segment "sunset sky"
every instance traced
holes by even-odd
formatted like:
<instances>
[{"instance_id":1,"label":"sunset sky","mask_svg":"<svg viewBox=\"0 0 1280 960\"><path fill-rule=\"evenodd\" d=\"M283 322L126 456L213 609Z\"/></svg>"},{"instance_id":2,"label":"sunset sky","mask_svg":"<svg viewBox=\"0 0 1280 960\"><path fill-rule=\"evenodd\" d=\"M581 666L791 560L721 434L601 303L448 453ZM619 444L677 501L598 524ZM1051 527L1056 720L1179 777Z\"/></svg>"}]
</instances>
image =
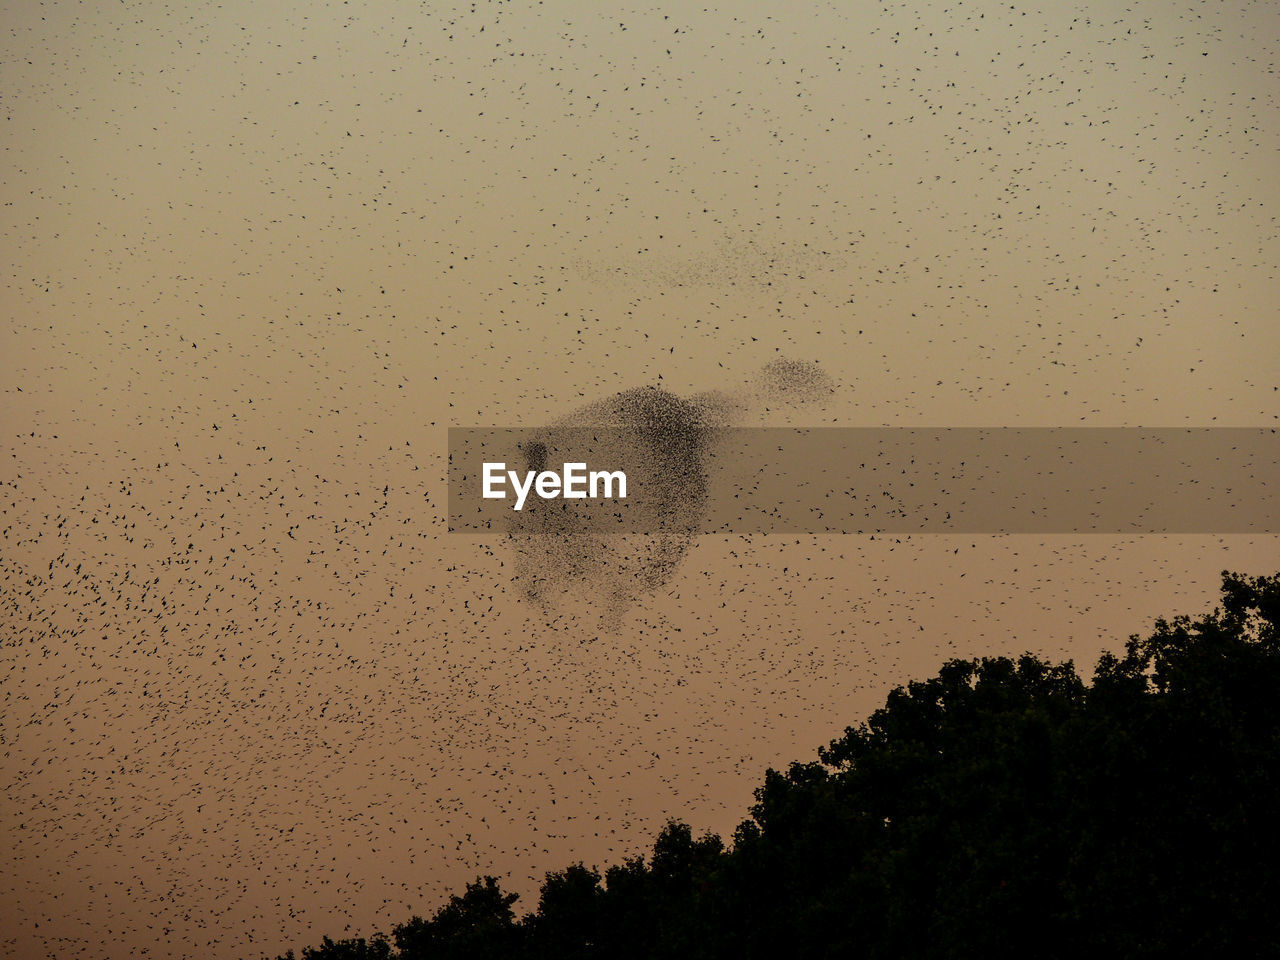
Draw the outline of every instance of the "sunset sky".
<instances>
[{"instance_id":1,"label":"sunset sky","mask_svg":"<svg viewBox=\"0 0 1280 960\"><path fill-rule=\"evenodd\" d=\"M580 860L603 866L644 850L669 815L726 834L743 817L765 769L805 758L880 705L893 685L931 674L945 657L1032 651L1082 667L1161 617L1211 607L1223 568L1258 574L1280 571L1280 536L730 536L697 538L670 581L617 617L582 596L548 610L521 595L502 541L446 533L446 428L540 426L621 390L655 384L680 395L741 390L778 357L819 364L836 386L828 400L794 408L751 406L747 426L1275 426L1280 415L1278 6L1264 3L1078 4L684 4L232 2L5 5L0 38L0 229L7 261L0 346L0 572L4 633L0 641L0 851L0 957L250 957L391 928L487 872L530 902L544 873Z\"/></svg>"}]
</instances>

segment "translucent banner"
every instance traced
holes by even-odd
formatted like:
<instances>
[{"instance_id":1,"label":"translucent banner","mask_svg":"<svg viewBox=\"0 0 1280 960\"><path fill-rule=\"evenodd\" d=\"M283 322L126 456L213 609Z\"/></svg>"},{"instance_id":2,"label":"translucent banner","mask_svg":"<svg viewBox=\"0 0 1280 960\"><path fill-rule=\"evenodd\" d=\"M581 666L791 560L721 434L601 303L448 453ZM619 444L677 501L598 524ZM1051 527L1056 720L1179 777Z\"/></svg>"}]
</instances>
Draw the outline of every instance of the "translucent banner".
<instances>
[{"instance_id":1,"label":"translucent banner","mask_svg":"<svg viewBox=\"0 0 1280 960\"><path fill-rule=\"evenodd\" d=\"M680 534L799 533L1280 533L1280 434L1269 428L726 428L644 426L451 429L449 433L449 531L474 534L673 533Z\"/></svg>"}]
</instances>

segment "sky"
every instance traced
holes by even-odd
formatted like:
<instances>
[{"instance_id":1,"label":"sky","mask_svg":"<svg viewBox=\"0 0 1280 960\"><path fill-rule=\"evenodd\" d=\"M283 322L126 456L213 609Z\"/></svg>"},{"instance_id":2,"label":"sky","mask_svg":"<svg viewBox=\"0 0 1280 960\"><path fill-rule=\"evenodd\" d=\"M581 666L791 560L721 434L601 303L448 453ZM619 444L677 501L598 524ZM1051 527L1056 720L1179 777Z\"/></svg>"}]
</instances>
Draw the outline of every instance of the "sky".
<instances>
[{"instance_id":1,"label":"sky","mask_svg":"<svg viewBox=\"0 0 1280 960\"><path fill-rule=\"evenodd\" d=\"M256 957L427 916L471 878L493 873L531 909L543 873L579 861L602 867L644 850L669 815L726 834L743 818L766 768L804 759L876 708L894 685L930 675L946 657L1032 652L1090 667L1158 617L1210 609L1224 568L1260 575L1280 569L1277 536L701 536L667 581L620 613L579 594L549 608L522 595L502 541L446 532L446 428L541 426L629 388L738 392L778 358L820 366L835 388L820 404L750 407L744 424L811 426L1274 426L1280 413L1278 8L1267 3L837 4L337 3L232 3L5 4L0 22L0 238L8 267L0 293L0 611L0 839L0 957Z\"/></svg>"}]
</instances>

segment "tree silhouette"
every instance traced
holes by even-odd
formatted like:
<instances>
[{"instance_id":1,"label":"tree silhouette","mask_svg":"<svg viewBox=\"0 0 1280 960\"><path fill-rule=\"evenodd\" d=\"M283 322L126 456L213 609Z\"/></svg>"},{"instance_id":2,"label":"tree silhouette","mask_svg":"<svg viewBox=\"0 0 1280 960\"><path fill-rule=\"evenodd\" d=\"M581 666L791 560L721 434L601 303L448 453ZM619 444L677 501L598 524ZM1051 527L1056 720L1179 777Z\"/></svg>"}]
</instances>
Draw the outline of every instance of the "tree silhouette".
<instances>
[{"instance_id":1,"label":"tree silhouette","mask_svg":"<svg viewBox=\"0 0 1280 960\"><path fill-rule=\"evenodd\" d=\"M392 930L399 960L497 960L511 956L520 937L511 906L519 896L502 892L495 877L485 877L468 884L462 897L455 896L428 921L416 917Z\"/></svg>"},{"instance_id":2,"label":"tree silhouette","mask_svg":"<svg viewBox=\"0 0 1280 960\"><path fill-rule=\"evenodd\" d=\"M1122 655L1103 654L1087 684L1068 663L1050 664L1032 655L948 661L933 678L892 690L883 708L817 752L819 759L768 772L729 849L710 833L696 840L687 824L669 820L647 860L637 856L600 874L580 864L546 875L536 911L518 922L494 878L478 880L426 922L417 918L394 930L395 960L486 958L593 960L962 957L1197 956L1280 957L1280 620L1280 578L1223 573L1222 606L1206 616L1157 621L1149 638L1130 637ZM388 960L386 940L326 942L303 960Z\"/></svg>"},{"instance_id":3,"label":"tree silhouette","mask_svg":"<svg viewBox=\"0 0 1280 960\"><path fill-rule=\"evenodd\" d=\"M602 908L604 894L599 873L578 863L562 871L547 874L542 887L537 911L525 923L534 956L548 960L582 960L597 955L604 934Z\"/></svg>"},{"instance_id":4,"label":"tree silhouette","mask_svg":"<svg viewBox=\"0 0 1280 960\"><path fill-rule=\"evenodd\" d=\"M302 949L301 960L388 960L391 956L391 946L384 938L376 937L368 941L362 938L334 941L326 936L319 947ZM294 960L294 952L290 949L281 960Z\"/></svg>"}]
</instances>

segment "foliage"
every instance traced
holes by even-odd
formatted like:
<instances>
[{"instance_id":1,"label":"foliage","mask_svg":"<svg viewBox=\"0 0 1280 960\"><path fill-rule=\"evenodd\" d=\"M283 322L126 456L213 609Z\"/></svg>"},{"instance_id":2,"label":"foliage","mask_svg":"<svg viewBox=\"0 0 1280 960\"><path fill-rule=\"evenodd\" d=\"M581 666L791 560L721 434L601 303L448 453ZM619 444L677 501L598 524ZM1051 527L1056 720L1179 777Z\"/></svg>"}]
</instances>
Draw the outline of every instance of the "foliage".
<instances>
[{"instance_id":1,"label":"foliage","mask_svg":"<svg viewBox=\"0 0 1280 960\"><path fill-rule=\"evenodd\" d=\"M1122 656L1104 654L1087 684L1069 663L1049 664L1031 655L948 661L935 677L891 691L884 707L818 752L818 759L768 773L730 847L673 819L659 835L648 860L636 857L601 874L580 864L547 875L536 911L518 921L494 878L479 879L427 921L416 918L394 930L395 953L384 940L325 942L302 960L424 960L503 957L517 960L826 958L1074 957L1102 952L1129 957L1187 955L1280 956L1280 695L1280 576L1252 578L1224 572L1222 606L1207 616L1158 621L1150 638L1130 637Z\"/></svg>"}]
</instances>

